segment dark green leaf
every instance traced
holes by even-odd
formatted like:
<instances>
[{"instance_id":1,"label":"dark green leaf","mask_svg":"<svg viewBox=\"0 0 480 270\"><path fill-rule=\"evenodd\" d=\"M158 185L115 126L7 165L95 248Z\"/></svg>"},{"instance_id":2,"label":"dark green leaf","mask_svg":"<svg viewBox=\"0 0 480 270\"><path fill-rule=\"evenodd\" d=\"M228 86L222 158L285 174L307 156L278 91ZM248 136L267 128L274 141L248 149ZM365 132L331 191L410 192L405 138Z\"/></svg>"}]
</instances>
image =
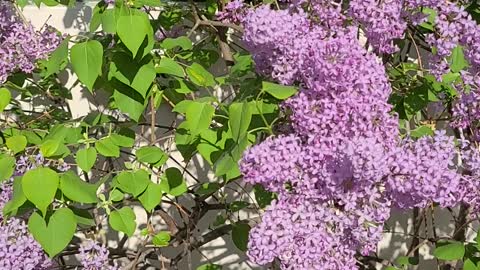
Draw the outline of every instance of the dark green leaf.
<instances>
[{"instance_id":1,"label":"dark green leaf","mask_svg":"<svg viewBox=\"0 0 480 270\"><path fill-rule=\"evenodd\" d=\"M238 223L234 225L233 224L232 237L233 243L234 243L236 247L242 251L247 251L248 236L251 228L248 224L242 223Z\"/></svg>"},{"instance_id":2,"label":"dark green leaf","mask_svg":"<svg viewBox=\"0 0 480 270\"><path fill-rule=\"evenodd\" d=\"M63 174L60 179L60 188L65 196L74 201L82 203L96 203L98 200L96 194L98 187L97 185L87 183L79 178L75 173L70 171Z\"/></svg>"},{"instance_id":3,"label":"dark green leaf","mask_svg":"<svg viewBox=\"0 0 480 270\"><path fill-rule=\"evenodd\" d=\"M173 196L179 196L186 192L187 190L187 186L182 174L177 168L168 168L165 172L165 173L161 178L161 182L160 184L163 191Z\"/></svg>"}]
</instances>

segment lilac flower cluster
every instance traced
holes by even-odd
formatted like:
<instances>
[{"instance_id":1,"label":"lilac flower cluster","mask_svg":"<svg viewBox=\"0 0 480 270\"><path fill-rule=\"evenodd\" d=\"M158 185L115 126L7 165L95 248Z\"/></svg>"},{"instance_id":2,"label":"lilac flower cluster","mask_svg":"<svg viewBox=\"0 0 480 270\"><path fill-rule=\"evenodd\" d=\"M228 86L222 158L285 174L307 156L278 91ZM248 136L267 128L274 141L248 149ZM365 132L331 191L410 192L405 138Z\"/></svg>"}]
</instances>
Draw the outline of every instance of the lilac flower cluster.
<instances>
[{"instance_id":1,"label":"lilac flower cluster","mask_svg":"<svg viewBox=\"0 0 480 270\"><path fill-rule=\"evenodd\" d=\"M245 152L240 164L245 181L252 184L260 184L279 195L278 200L267 209L260 224L251 230L248 255L255 263L266 264L276 258L280 260L284 269L356 269L355 256L358 252L365 255L375 250L382 234L383 224L389 217L391 207L403 208L422 207L435 203L443 207L454 206L461 202L476 203L466 195L465 188L476 183L458 173L455 161L456 153L453 138L439 131L432 137L424 137L416 141L408 138L400 140L396 115L391 113L392 107L387 102L392 90L383 67L374 54L367 52L358 42L355 27L334 26L296 7L304 2L299 1L286 10L273 10L266 5L248 11L243 21L245 44L251 51L259 71L283 84L298 83L301 87L299 93L284 102L283 107L288 112L290 128L282 134L268 138ZM432 1L387 1L383 7L374 1L351 1L350 17L356 15L362 25L379 29L379 32L367 34L380 52L394 52L393 39L402 35L406 24L402 22L406 17L401 13L422 4L434 6ZM361 9L367 10L371 17L362 17ZM381 38L383 31L391 31L392 35ZM385 21L372 17L391 18ZM322 5L328 1L316 1Z\"/></svg>"},{"instance_id":2,"label":"lilac flower cluster","mask_svg":"<svg viewBox=\"0 0 480 270\"><path fill-rule=\"evenodd\" d=\"M389 162L391 163L391 172L386 183L386 188L395 205L400 208L407 209L415 207L423 208L433 202L438 204L442 207L452 207L456 205L463 196L463 191L462 186L466 182L461 180L462 176L456 172L454 161L456 153L453 138L445 135L445 132L439 132L433 137L423 137L415 141L407 139L402 142L402 146L391 153Z\"/></svg>"},{"instance_id":3,"label":"lilac flower cluster","mask_svg":"<svg viewBox=\"0 0 480 270\"><path fill-rule=\"evenodd\" d=\"M113 270L118 269L113 266L109 266L108 262L109 260L109 253L108 249L104 246L100 245L96 242L92 240L89 240L81 245L79 250L80 262L84 270Z\"/></svg>"},{"instance_id":4,"label":"lilac flower cluster","mask_svg":"<svg viewBox=\"0 0 480 270\"><path fill-rule=\"evenodd\" d=\"M26 223L20 218L13 217L6 219L3 215L3 209L5 205L11 198L13 192L12 179L0 184L0 269L18 269L35 270L48 269L52 266L52 262L40 246L29 233ZM17 161L16 167L14 172L14 176L20 176L29 170L42 165L45 161L41 154L34 157L21 156Z\"/></svg>"},{"instance_id":5,"label":"lilac flower cluster","mask_svg":"<svg viewBox=\"0 0 480 270\"><path fill-rule=\"evenodd\" d=\"M235 0L234 1L228 2L223 11L219 11L216 15L218 20L228 23L241 23L243 18L244 18L246 10L246 7L242 0Z\"/></svg>"},{"instance_id":6,"label":"lilac flower cluster","mask_svg":"<svg viewBox=\"0 0 480 270\"><path fill-rule=\"evenodd\" d=\"M370 44L381 53L395 53L398 49L393 43L394 39L399 39L403 37L407 25L403 15L403 1L393 0L380 1L372 0L356 0L350 2L349 15L364 27L366 36Z\"/></svg>"},{"instance_id":7,"label":"lilac flower cluster","mask_svg":"<svg viewBox=\"0 0 480 270\"><path fill-rule=\"evenodd\" d=\"M37 60L46 58L48 54L57 48L61 41L61 37L51 27L46 27L40 31L35 30L31 24L22 20L12 7L12 3L3 0L0 4L0 83L4 82L10 74L16 71L21 71L27 73L33 72Z\"/></svg>"}]
</instances>

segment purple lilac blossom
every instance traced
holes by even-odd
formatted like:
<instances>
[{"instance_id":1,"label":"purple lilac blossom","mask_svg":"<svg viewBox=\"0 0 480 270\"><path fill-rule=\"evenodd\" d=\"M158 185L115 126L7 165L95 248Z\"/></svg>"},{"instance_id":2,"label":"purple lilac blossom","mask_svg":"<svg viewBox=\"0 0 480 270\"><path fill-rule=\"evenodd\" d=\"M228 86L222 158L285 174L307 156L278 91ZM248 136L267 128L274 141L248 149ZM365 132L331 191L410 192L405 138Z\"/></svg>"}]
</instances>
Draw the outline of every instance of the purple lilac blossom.
<instances>
[{"instance_id":1,"label":"purple lilac blossom","mask_svg":"<svg viewBox=\"0 0 480 270\"><path fill-rule=\"evenodd\" d=\"M299 93L284 102L282 106L288 112L291 128L283 133L269 138L246 151L240 163L245 182L262 185L280 196L268 209L259 225L251 230L248 255L250 259L259 264L266 264L278 257L284 269L356 269L355 256L358 252L364 255L374 251L381 237L384 223L389 217L391 207L405 208L420 207L435 203L443 207L455 206L462 202L478 203L466 195L466 187L480 186L471 178L462 177L454 161L456 154L453 138L440 133L414 141L408 138L400 140L397 116L391 113L392 107L387 101L392 90L383 66L374 54L368 52L358 43L355 27L343 27L335 19L343 16L309 17L300 7L305 1L294 1L288 10L273 10L267 5L248 11L242 22L245 30L244 41L251 52L259 71L282 84L298 83L301 87ZM438 8L438 2L426 0L406 1L387 1L390 5L379 5L374 1L351 1L350 14L363 26L376 51L390 53L396 50L392 40L402 37L406 26L405 20L411 19L419 6ZM313 5L333 13L336 6L328 6L329 1L314 1ZM422 16L417 16L414 23L422 22ZM365 17L362 10L373 16Z\"/></svg>"},{"instance_id":2,"label":"purple lilac blossom","mask_svg":"<svg viewBox=\"0 0 480 270\"><path fill-rule=\"evenodd\" d=\"M117 268L108 264L109 260L109 251L105 246L101 245L96 242L92 240L88 240L87 242L83 243L80 247L79 252L80 262L84 270L116 270Z\"/></svg>"},{"instance_id":3,"label":"purple lilac blossom","mask_svg":"<svg viewBox=\"0 0 480 270\"><path fill-rule=\"evenodd\" d=\"M37 30L28 22L23 21L16 13L9 2L3 1L0 4L0 84L4 82L10 74L17 71L21 71L27 73L32 73L35 68L35 64L37 60L46 58L48 54L55 50L61 42L61 38L54 29L48 26L41 30Z\"/></svg>"},{"instance_id":4,"label":"purple lilac blossom","mask_svg":"<svg viewBox=\"0 0 480 270\"><path fill-rule=\"evenodd\" d=\"M216 15L218 20L228 23L241 23L243 18L245 17L246 9L246 7L242 0L234 0L232 1L227 3L225 6L223 11L219 11Z\"/></svg>"}]
</instances>

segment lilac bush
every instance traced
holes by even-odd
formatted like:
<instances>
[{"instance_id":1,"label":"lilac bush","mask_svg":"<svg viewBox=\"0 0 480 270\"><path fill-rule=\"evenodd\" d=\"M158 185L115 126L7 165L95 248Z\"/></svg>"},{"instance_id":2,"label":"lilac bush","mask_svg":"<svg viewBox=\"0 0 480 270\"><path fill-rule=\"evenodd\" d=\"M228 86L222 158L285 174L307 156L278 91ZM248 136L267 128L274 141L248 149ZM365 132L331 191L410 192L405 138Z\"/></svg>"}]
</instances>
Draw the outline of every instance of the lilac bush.
<instances>
[{"instance_id":1,"label":"lilac bush","mask_svg":"<svg viewBox=\"0 0 480 270\"><path fill-rule=\"evenodd\" d=\"M438 267L470 270L479 268L480 236L475 243L466 237L472 223L478 221L480 206L480 79L480 6L476 1L400 0L355 0L207 1L201 5L192 0L186 6L164 5L156 1L101 0L94 6L88 32L65 37L48 26L35 28L21 16L22 0L0 4L0 111L5 113L0 120L0 191L0 268L30 269L69 268L96 269L186 269L222 269L216 259L202 253L209 242L227 235L236 247L232 252L246 253L248 260L265 268L341 270L383 268L390 270L404 269L420 261L419 250L426 246L432 249ZM397 258L379 258L378 244L390 230L391 210L413 217L410 247ZM73 118L71 90L66 88L58 74L65 71L76 76L80 92L96 105L87 116ZM451 214L453 232L439 233L435 221L436 210ZM212 170L208 178L188 168L197 161ZM192 262L192 253L198 251L208 263ZM172 113L171 125L166 117L157 117L162 108ZM225 67L220 77L210 73L217 66ZM51 0L37 0L35 4L55 4ZM132 250L132 237L141 239ZM62 231L53 238L50 230ZM228 267L241 269L237 262ZM250 211L260 215L252 220ZM136 215L142 211L146 220Z\"/></svg>"}]
</instances>

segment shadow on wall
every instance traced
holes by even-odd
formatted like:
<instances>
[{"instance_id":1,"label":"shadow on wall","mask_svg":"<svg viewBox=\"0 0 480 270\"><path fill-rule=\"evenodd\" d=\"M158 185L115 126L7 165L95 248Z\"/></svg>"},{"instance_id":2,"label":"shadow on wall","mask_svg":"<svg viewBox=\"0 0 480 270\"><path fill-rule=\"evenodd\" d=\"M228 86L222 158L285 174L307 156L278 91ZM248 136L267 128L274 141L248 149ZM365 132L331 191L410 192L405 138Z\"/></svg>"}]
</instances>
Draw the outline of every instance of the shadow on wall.
<instances>
[{"instance_id":1,"label":"shadow on wall","mask_svg":"<svg viewBox=\"0 0 480 270\"><path fill-rule=\"evenodd\" d=\"M72 28L77 29L83 32L88 31L89 22L92 16L92 6L83 2L79 2L76 7L67 9L63 18L63 24L65 29Z\"/></svg>"}]
</instances>

